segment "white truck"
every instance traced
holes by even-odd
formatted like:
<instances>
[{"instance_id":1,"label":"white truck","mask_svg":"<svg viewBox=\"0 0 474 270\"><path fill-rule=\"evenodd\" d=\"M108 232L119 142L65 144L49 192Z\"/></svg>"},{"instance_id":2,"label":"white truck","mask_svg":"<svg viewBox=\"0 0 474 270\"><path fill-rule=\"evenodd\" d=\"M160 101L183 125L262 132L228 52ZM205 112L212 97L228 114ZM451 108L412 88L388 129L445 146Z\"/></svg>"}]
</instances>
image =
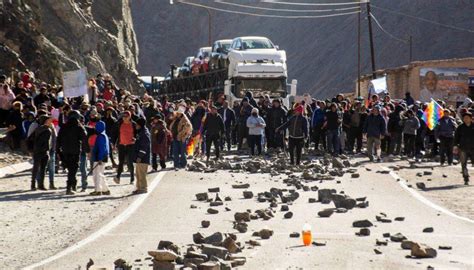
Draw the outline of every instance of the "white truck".
<instances>
[{"instance_id":1,"label":"white truck","mask_svg":"<svg viewBox=\"0 0 474 270\"><path fill-rule=\"evenodd\" d=\"M233 39L228 56L228 78L224 84L224 93L231 102L242 99L246 92L252 92L254 97L268 95L272 98L281 98L286 106L289 106L289 98L296 95L297 80L292 80L291 84L287 84L287 73L286 52L280 49L271 42L268 38L252 36L240 37Z\"/></svg>"}]
</instances>

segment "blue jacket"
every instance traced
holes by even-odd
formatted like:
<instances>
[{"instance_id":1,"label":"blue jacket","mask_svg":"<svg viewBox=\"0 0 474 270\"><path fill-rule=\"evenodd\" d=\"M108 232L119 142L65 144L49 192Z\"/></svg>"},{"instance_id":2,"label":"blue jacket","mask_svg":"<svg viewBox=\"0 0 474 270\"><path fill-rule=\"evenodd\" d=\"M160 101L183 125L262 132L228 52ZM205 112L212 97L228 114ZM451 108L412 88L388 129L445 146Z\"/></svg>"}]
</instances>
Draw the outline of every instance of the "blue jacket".
<instances>
[{"instance_id":1,"label":"blue jacket","mask_svg":"<svg viewBox=\"0 0 474 270\"><path fill-rule=\"evenodd\" d=\"M438 125L435 130L435 135L437 138L441 137L454 138L455 132L457 126L454 118L450 117L445 117L441 118Z\"/></svg>"},{"instance_id":2,"label":"blue jacket","mask_svg":"<svg viewBox=\"0 0 474 270\"><path fill-rule=\"evenodd\" d=\"M139 158L140 160L139 164L140 163L149 164L151 163L151 136L149 131L147 127L142 127L139 131L136 142L135 143L135 163Z\"/></svg>"},{"instance_id":3,"label":"blue jacket","mask_svg":"<svg viewBox=\"0 0 474 270\"><path fill-rule=\"evenodd\" d=\"M107 159L110 151L109 146L109 141L108 137L105 132L105 123L102 121L100 121L96 123L95 128L97 135L97 137L94 146L92 150L92 161L96 162L100 161L107 162Z\"/></svg>"},{"instance_id":4,"label":"blue jacket","mask_svg":"<svg viewBox=\"0 0 474 270\"><path fill-rule=\"evenodd\" d=\"M386 123L384 119L380 114L378 115L370 114L366 119L364 126L363 133L367 133L367 137L373 137L380 138L380 136L385 135L386 129Z\"/></svg>"},{"instance_id":5,"label":"blue jacket","mask_svg":"<svg viewBox=\"0 0 474 270\"><path fill-rule=\"evenodd\" d=\"M312 116L311 125L313 128L324 123L325 112L319 107L317 107L314 112Z\"/></svg>"}]
</instances>

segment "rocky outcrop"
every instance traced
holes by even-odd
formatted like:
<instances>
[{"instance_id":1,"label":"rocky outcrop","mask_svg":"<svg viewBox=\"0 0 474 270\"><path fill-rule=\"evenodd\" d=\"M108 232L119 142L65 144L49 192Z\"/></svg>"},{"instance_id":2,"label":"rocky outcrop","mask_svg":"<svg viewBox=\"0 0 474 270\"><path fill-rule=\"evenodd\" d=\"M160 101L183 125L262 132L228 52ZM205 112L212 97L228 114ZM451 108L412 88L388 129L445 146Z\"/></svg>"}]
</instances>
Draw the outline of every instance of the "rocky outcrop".
<instances>
[{"instance_id":1,"label":"rocky outcrop","mask_svg":"<svg viewBox=\"0 0 474 270\"><path fill-rule=\"evenodd\" d=\"M4 74L16 70L21 71L28 69L34 72L39 79L60 84L63 71L76 70L81 67L86 67L90 75L94 76L98 73L110 73L118 85L134 91L138 90L137 74L136 70L138 51L132 20L129 0L36 0L11 0L0 3L2 12L0 24L0 68Z\"/></svg>"}]
</instances>

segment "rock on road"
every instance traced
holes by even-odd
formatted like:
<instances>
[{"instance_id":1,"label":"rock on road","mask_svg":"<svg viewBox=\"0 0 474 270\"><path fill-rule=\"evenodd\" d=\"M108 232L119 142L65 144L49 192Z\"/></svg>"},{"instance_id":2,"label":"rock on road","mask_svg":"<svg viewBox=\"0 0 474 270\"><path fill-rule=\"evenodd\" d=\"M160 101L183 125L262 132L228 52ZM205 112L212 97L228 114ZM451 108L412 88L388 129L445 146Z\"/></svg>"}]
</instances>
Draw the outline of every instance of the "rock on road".
<instances>
[{"instance_id":1,"label":"rock on road","mask_svg":"<svg viewBox=\"0 0 474 270\"><path fill-rule=\"evenodd\" d=\"M212 173L200 173L184 171L169 171L137 210L126 220L88 244L38 269L76 269L80 264L83 268L91 257L97 265L111 267L116 259L121 258L144 270L151 265L147 251L156 250L159 240L170 240L182 248L193 242L192 235L197 232L207 235L217 232L227 232L236 233L239 242L243 243L251 239L259 241L261 245L251 248L247 244L240 255L245 256L248 262L238 269L292 269L293 267L307 269L425 269L429 266L439 269L472 269L474 265L474 223L459 219L438 211L416 199L408 192L390 175L377 173L383 164L365 164L357 170L360 176L352 178L350 173L331 181L315 181L308 185L323 188L332 188L345 193L353 198L366 197L370 204L366 209L355 208L345 213L334 213L328 218L318 217L318 212L334 206L331 204L309 203L310 198L317 199L317 192L298 190L301 197L288 207L294 216L286 220L279 204L275 209L275 217L266 221L259 219L248 222L248 233L238 233L233 227L234 213L267 208L269 203L257 203L256 194L267 191L272 187L289 188L283 182L284 175L273 177L267 174L241 174L219 171ZM401 244L383 236L384 233L400 233L412 241L426 244L437 250L437 257L430 259L405 258L411 252L401 248ZM214 215L208 214L209 203L197 201L195 194L219 186L221 198L229 196L233 199L216 208L220 212ZM326 245L304 247L300 238L289 238L291 232L300 232L304 223L309 223L312 227L313 239ZM361 229L352 227L354 221L367 219L373 223L369 236L354 235ZM272 229L275 233L269 240L263 240L259 237L252 237L252 233L264 228ZM250 183L249 189L232 189L231 184ZM243 190L252 191L255 196L251 199L244 199ZM201 220L210 220L210 226L206 228L201 227ZM392 220L389 223L377 221L376 216ZM429 233L422 232L426 227L432 227L435 232ZM377 246L376 240L387 241L387 245ZM451 246L452 250L439 250L438 246ZM396 221L395 217L404 217L404 221ZM216 193L208 193L212 199ZM191 204L198 207L192 210Z\"/></svg>"}]
</instances>

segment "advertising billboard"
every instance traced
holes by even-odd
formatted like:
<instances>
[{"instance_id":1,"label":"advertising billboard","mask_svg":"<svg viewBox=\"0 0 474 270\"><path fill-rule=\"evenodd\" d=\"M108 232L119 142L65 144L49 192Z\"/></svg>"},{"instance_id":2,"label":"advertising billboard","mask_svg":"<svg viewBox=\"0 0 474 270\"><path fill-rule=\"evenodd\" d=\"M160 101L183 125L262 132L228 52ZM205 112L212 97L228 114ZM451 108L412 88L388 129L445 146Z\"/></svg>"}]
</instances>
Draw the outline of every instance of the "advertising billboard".
<instances>
[{"instance_id":1,"label":"advertising billboard","mask_svg":"<svg viewBox=\"0 0 474 270\"><path fill-rule=\"evenodd\" d=\"M469 69L467 68L448 68L439 67L435 68L420 68L420 95L419 100L422 102L430 102L431 98L438 100L442 100L449 104L455 104L459 102L463 102L468 93Z\"/></svg>"}]
</instances>

